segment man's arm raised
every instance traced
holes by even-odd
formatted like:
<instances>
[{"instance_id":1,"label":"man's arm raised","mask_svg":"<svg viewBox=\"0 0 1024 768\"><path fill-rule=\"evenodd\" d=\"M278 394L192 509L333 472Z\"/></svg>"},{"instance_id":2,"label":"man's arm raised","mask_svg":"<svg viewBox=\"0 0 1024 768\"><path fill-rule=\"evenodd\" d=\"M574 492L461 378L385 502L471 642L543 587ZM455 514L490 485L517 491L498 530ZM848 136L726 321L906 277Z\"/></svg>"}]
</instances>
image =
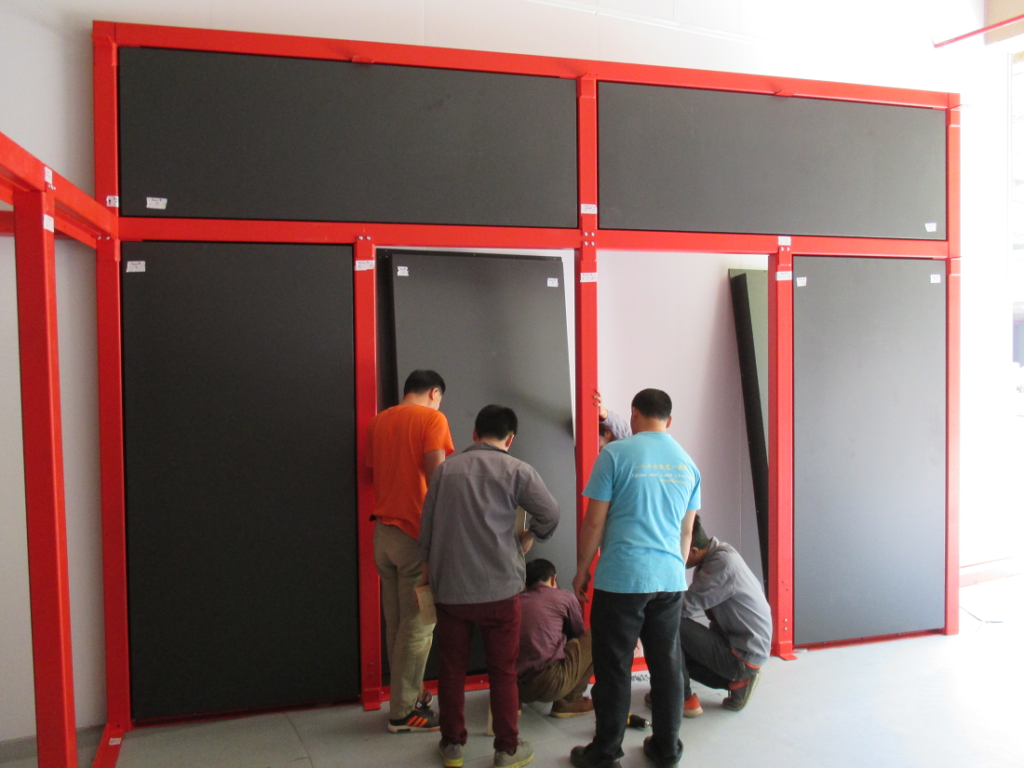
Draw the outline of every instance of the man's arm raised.
<instances>
[{"instance_id":1,"label":"man's arm raised","mask_svg":"<svg viewBox=\"0 0 1024 768\"><path fill-rule=\"evenodd\" d=\"M586 512L579 535L578 550L577 573L573 580L573 590L581 603L588 602L587 591L590 580L590 567L602 542L610 502L589 499Z\"/></svg>"}]
</instances>

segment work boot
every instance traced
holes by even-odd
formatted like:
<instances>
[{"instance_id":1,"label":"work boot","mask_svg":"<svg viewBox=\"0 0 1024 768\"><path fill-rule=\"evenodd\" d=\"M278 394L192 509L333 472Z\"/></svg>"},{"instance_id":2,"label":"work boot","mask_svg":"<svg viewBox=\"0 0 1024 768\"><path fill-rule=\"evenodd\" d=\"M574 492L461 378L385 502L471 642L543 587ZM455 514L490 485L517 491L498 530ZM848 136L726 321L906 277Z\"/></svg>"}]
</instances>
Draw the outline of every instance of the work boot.
<instances>
[{"instance_id":1,"label":"work boot","mask_svg":"<svg viewBox=\"0 0 1024 768\"><path fill-rule=\"evenodd\" d=\"M515 752L511 754L501 750L495 750L493 764L494 768L519 768L526 765L532 761L534 757L534 752L530 743L520 738Z\"/></svg>"},{"instance_id":2,"label":"work boot","mask_svg":"<svg viewBox=\"0 0 1024 768\"><path fill-rule=\"evenodd\" d=\"M565 699L560 699L553 702L550 714L554 717L565 718L573 717L587 714L594 711L594 706L592 700L588 697L583 697L573 701L568 701Z\"/></svg>"},{"instance_id":3,"label":"work boot","mask_svg":"<svg viewBox=\"0 0 1024 768\"><path fill-rule=\"evenodd\" d=\"M758 682L759 678L759 672L754 671L747 680L741 682L737 688L731 688L728 696L723 702L723 707L732 711L739 711L743 709L749 701Z\"/></svg>"},{"instance_id":4,"label":"work boot","mask_svg":"<svg viewBox=\"0 0 1024 768\"><path fill-rule=\"evenodd\" d=\"M602 762L595 759L588 753L588 747L584 746L577 746L572 748L570 755L570 761L574 768L621 768L621 764L618 760L614 760L606 762Z\"/></svg>"},{"instance_id":5,"label":"work boot","mask_svg":"<svg viewBox=\"0 0 1024 768\"><path fill-rule=\"evenodd\" d=\"M653 740L654 736L649 736L644 739L643 746L644 755L650 760L659 768L671 768L680 762L683 750L683 743L677 739L679 754L673 761L661 755L660 751Z\"/></svg>"}]
</instances>

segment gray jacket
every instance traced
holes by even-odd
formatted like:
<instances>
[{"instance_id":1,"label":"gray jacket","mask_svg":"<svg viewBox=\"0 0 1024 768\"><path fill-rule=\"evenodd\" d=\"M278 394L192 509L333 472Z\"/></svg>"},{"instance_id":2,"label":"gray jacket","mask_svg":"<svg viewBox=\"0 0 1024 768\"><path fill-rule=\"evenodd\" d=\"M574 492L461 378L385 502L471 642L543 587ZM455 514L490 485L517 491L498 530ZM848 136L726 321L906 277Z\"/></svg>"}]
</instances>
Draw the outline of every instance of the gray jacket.
<instances>
[{"instance_id":1,"label":"gray jacket","mask_svg":"<svg viewBox=\"0 0 1024 768\"><path fill-rule=\"evenodd\" d=\"M769 658L772 633L771 613L760 581L756 578L737 551L730 545L713 537L703 561L694 571L692 582L683 595L682 617L690 618L704 611L710 620L716 622L726 635L732 648L741 659L755 666L762 666Z\"/></svg>"},{"instance_id":2,"label":"gray jacket","mask_svg":"<svg viewBox=\"0 0 1024 768\"><path fill-rule=\"evenodd\" d=\"M436 604L484 603L507 599L521 592L525 585L525 560L515 528L517 506L521 506L529 514L529 530L538 541L551 538L559 520L559 506L534 468L487 443L478 442L442 463L432 476L424 503L418 547L420 562L428 562L431 588Z\"/></svg>"}]
</instances>

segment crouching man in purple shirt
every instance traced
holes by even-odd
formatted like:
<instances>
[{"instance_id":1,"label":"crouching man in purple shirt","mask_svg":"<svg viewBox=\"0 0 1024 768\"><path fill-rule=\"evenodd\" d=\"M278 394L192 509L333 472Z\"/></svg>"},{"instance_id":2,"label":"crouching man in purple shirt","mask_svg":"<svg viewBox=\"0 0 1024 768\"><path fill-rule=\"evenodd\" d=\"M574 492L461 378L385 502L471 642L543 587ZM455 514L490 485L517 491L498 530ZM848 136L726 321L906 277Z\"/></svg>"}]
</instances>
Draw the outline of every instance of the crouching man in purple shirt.
<instances>
[{"instance_id":1,"label":"crouching man in purple shirt","mask_svg":"<svg viewBox=\"0 0 1024 768\"><path fill-rule=\"evenodd\" d=\"M556 569L553 563L544 559L536 559L526 565L526 589L520 596L521 614L520 649L518 665L520 702L553 702L551 716L565 718L593 712L593 702L584 695L593 672L590 631L585 630L580 605L574 593L558 588Z\"/></svg>"},{"instance_id":2,"label":"crouching man in purple shirt","mask_svg":"<svg viewBox=\"0 0 1024 768\"><path fill-rule=\"evenodd\" d=\"M441 464L431 478L423 507L418 549L423 568L422 585L430 585L437 612L436 638L440 654L439 688L440 752L446 768L463 766L463 747L467 740L464 715L464 690L473 625L481 628L489 678L491 707L493 715L495 768L521 768L533 759L532 745L518 738L517 658L519 651L521 613L519 596L524 587L526 570L523 545L550 538L559 523L559 506L534 468L507 454L519 424L513 409L489 404L476 417L472 446ZM517 506L529 513L529 529L520 537L516 532Z\"/></svg>"}]
</instances>

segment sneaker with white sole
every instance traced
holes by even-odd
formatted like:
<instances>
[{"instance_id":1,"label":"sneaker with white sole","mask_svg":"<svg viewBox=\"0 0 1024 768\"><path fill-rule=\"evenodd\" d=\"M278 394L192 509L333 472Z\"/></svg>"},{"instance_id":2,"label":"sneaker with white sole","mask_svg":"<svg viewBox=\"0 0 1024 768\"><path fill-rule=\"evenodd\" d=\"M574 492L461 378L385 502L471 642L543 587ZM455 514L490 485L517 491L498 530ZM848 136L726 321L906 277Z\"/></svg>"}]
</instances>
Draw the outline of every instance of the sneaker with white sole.
<instances>
[{"instance_id":1,"label":"sneaker with white sole","mask_svg":"<svg viewBox=\"0 0 1024 768\"><path fill-rule=\"evenodd\" d=\"M532 761L534 757L534 752L531 744L523 739L519 739L517 749L513 754L509 754L501 750L495 750L493 764L495 768L519 768L526 765Z\"/></svg>"},{"instance_id":2,"label":"sneaker with white sole","mask_svg":"<svg viewBox=\"0 0 1024 768\"><path fill-rule=\"evenodd\" d=\"M443 741L439 743L439 752L442 757L444 768L462 768L464 762L463 753L463 745L454 743L445 745Z\"/></svg>"},{"instance_id":3,"label":"sneaker with white sole","mask_svg":"<svg viewBox=\"0 0 1024 768\"><path fill-rule=\"evenodd\" d=\"M437 731L440 727L437 714L419 702L416 707L404 718L397 720L389 720L388 729L391 733L412 732L424 732Z\"/></svg>"}]
</instances>

